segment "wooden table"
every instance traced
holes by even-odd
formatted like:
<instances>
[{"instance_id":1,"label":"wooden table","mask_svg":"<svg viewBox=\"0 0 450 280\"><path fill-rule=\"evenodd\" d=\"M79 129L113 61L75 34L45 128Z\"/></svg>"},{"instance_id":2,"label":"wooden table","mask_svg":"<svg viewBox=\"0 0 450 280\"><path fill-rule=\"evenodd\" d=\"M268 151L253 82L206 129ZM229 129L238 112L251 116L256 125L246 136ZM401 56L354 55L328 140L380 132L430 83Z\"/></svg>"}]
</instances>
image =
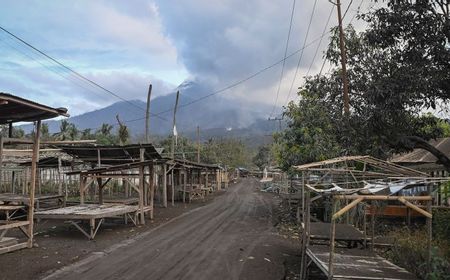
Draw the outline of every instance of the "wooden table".
<instances>
[{"instance_id":1,"label":"wooden table","mask_svg":"<svg viewBox=\"0 0 450 280\"><path fill-rule=\"evenodd\" d=\"M413 274L397 266L369 250L341 248L336 248L333 266L334 272L332 276L329 275L329 246L317 245L307 247L306 253L309 259L316 264L319 269L323 272L328 279L367 279L380 280L384 279L399 280L412 280L417 279Z\"/></svg>"},{"instance_id":2,"label":"wooden table","mask_svg":"<svg viewBox=\"0 0 450 280\"><path fill-rule=\"evenodd\" d=\"M35 213L35 217L42 219L49 219L62 220L73 225L89 239L94 239L101 225L105 218L112 218L124 215L130 218L136 226L136 218L138 211L138 206L114 204L84 204L82 205L72 206L55 209L39 211ZM79 221L89 221L89 233L79 225Z\"/></svg>"}]
</instances>

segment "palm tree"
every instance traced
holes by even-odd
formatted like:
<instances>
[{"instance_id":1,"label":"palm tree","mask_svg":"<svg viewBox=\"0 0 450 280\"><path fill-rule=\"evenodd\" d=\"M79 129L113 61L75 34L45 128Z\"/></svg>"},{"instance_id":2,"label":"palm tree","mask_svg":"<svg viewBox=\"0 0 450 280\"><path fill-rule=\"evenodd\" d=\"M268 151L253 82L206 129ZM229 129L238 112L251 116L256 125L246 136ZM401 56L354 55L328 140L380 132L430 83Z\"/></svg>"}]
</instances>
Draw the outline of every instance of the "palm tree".
<instances>
[{"instance_id":1,"label":"palm tree","mask_svg":"<svg viewBox=\"0 0 450 280\"><path fill-rule=\"evenodd\" d=\"M112 127L113 129L112 125L105 123L103 123L99 131L102 135L107 136L109 136L111 133Z\"/></svg>"},{"instance_id":2,"label":"palm tree","mask_svg":"<svg viewBox=\"0 0 450 280\"><path fill-rule=\"evenodd\" d=\"M58 140L63 140L61 141L70 140L76 140L78 135L78 130L74 124L70 123L66 120L62 120L60 126L60 132L56 134L57 141Z\"/></svg>"},{"instance_id":3,"label":"palm tree","mask_svg":"<svg viewBox=\"0 0 450 280\"><path fill-rule=\"evenodd\" d=\"M41 126L41 138L44 140L49 140L50 138L49 127L47 123L43 123Z\"/></svg>"},{"instance_id":4,"label":"palm tree","mask_svg":"<svg viewBox=\"0 0 450 280\"><path fill-rule=\"evenodd\" d=\"M116 115L116 118L119 124L118 135L119 141L121 146L127 143L128 142L129 134L127 126L122 123L119 118L119 115Z\"/></svg>"},{"instance_id":5,"label":"palm tree","mask_svg":"<svg viewBox=\"0 0 450 280\"><path fill-rule=\"evenodd\" d=\"M92 138L91 129L89 128L82 130L81 135L81 139L86 140L90 139Z\"/></svg>"}]
</instances>

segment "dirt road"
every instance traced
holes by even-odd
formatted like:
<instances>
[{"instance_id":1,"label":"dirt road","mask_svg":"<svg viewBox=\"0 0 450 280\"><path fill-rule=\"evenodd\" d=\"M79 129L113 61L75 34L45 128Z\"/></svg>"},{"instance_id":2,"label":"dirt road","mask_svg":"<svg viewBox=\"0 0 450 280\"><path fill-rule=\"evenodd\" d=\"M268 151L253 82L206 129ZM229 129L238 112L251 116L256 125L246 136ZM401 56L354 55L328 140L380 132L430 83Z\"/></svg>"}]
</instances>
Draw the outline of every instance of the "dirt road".
<instances>
[{"instance_id":1,"label":"dirt road","mask_svg":"<svg viewBox=\"0 0 450 280\"><path fill-rule=\"evenodd\" d=\"M104 251L93 254L88 258L49 275L46 279L198 279L283 279L285 273L283 264L290 254L295 254L295 250L277 235L272 225L272 212L271 197L257 191L258 182L253 179L244 179L229 189L226 194L218 197L211 203L188 213L137 238Z\"/></svg>"}]
</instances>

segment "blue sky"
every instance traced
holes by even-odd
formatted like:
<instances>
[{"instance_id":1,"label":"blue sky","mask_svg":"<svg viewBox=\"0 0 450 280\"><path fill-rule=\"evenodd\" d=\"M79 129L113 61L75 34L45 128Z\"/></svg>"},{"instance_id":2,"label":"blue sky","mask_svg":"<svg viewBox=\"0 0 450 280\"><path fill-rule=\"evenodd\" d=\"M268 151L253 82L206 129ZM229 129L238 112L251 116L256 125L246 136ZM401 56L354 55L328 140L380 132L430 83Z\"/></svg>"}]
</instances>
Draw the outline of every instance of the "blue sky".
<instances>
[{"instance_id":1,"label":"blue sky","mask_svg":"<svg viewBox=\"0 0 450 280\"><path fill-rule=\"evenodd\" d=\"M103 0L55 1L40 1L4 0L0 12L0 25L87 77L128 99L141 99L145 101L148 84L153 83L154 97L168 93L186 79L195 79L214 88L220 88L239 80L283 58L292 4L291 0L272 1L268 0L189 0L183 1L159 0L109 1ZM119 100L98 90L79 80L17 42L3 32L0 32L0 91L8 92L54 106L68 107L72 115L103 107ZM238 98L245 104L256 102L274 103L281 70L280 64L259 76L225 93L228 98ZM297 0L288 54L302 46L314 1ZM317 73L322 63L322 49L328 44L325 39L313 64L312 59L317 43L305 49L297 78L294 83L296 88L301 85L302 78L311 64L313 73ZM331 7L327 0L318 0L308 42L321 35ZM286 61L284 80L282 81L278 106L284 105L300 55L296 55ZM359 5L359 1L354 1L349 11L347 23ZM335 24L337 16L333 15L331 23ZM349 1L343 1L344 6L348 5ZM363 3L362 10L369 5Z\"/></svg>"}]
</instances>

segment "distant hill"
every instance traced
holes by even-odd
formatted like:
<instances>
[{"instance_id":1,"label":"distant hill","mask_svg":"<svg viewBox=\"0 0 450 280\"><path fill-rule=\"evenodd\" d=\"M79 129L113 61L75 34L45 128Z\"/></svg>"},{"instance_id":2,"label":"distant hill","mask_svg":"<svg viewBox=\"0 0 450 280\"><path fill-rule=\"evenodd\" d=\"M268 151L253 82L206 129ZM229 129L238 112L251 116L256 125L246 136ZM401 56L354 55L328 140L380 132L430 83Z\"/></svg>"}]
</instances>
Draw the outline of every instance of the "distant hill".
<instances>
[{"instance_id":1,"label":"distant hill","mask_svg":"<svg viewBox=\"0 0 450 280\"><path fill-rule=\"evenodd\" d=\"M179 133L191 138L195 138L196 127L200 125L202 139L217 137L236 137L248 139L257 139L260 143L264 142L264 135L270 134L275 129L275 124L266 120L267 114L270 110L269 106L256 102L250 106L244 105L237 100L231 100L221 95L215 95L189 105L184 105L209 94L213 91L193 81L185 81L172 93L152 99L150 113L157 114L164 111L169 111L161 115L165 120L151 116L150 129L152 135L164 136L172 133L172 119L173 109L176 97L176 91L180 90L179 108L177 114L177 129ZM145 112L126 102L118 102L106 107L69 118L69 122L74 123L80 130L91 128L93 132L104 123L117 125L115 115L119 114L121 120L125 121L133 137L138 139L145 133ZM60 121L48 121L50 133L59 132ZM133 104L144 109L146 105L142 100L131 100ZM29 130L30 126L24 126L24 130Z\"/></svg>"}]
</instances>

